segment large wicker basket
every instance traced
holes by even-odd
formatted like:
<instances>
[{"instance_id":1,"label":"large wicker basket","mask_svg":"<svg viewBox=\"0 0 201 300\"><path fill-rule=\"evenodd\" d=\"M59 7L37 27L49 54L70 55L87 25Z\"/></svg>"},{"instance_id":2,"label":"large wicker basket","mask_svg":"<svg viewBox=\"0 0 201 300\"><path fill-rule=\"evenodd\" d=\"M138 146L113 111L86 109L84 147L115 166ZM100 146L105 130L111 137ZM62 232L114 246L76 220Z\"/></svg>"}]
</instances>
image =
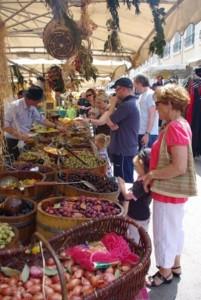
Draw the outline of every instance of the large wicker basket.
<instances>
[{"instance_id":1,"label":"large wicker basket","mask_svg":"<svg viewBox=\"0 0 201 300\"><path fill-rule=\"evenodd\" d=\"M74 55L77 49L76 50L76 45L73 34L70 30L70 29L63 25L58 23L57 21L53 19L46 26L43 33L43 39L44 45L48 53L52 56L58 59L65 59L69 58Z\"/></svg>"},{"instance_id":2,"label":"large wicker basket","mask_svg":"<svg viewBox=\"0 0 201 300\"><path fill-rule=\"evenodd\" d=\"M72 246L83 243L86 241L90 242L100 240L106 233L110 232L114 232L118 234L123 236L129 243L131 250L135 251L140 257L139 263L123 276L116 280L107 287L97 290L96 293L90 295L90 296L83 298L85 300L133 300L140 290L144 285L145 279L145 275L147 274L150 264L151 247L151 243L150 239L148 235L143 228L138 226L132 219L121 217L115 217L111 217L103 218L85 223L58 236L49 241L54 249L58 249L64 246ZM139 228L138 229L140 237L140 241L138 245L132 241L128 237L128 229L129 225Z\"/></svg>"},{"instance_id":3,"label":"large wicker basket","mask_svg":"<svg viewBox=\"0 0 201 300\"><path fill-rule=\"evenodd\" d=\"M106 287L96 290L96 292L82 299L85 300L133 300L138 293L140 289L144 286L145 276L146 275L150 265L151 243L150 238L143 228L138 226L133 220L121 217L109 217L107 218L103 218L83 224L73 229L69 230L50 240L51 247L58 253L59 249L65 246L72 246L83 243L86 241L90 242L99 240L103 237L105 233L114 232L124 237L129 243L131 250L135 251L140 257L139 263L129 271ZM37 262L42 264L40 256L31 256L25 253L21 250L12 250L8 251L5 251L4 254L0 254L0 265L22 269L25 262L30 265L32 263L37 259ZM140 235L140 241L138 245L128 239L128 229L129 225L137 227ZM63 300L67 299L65 293L63 292ZM45 252L45 257L49 256L48 252ZM63 287L62 291L65 291Z\"/></svg>"}]
</instances>

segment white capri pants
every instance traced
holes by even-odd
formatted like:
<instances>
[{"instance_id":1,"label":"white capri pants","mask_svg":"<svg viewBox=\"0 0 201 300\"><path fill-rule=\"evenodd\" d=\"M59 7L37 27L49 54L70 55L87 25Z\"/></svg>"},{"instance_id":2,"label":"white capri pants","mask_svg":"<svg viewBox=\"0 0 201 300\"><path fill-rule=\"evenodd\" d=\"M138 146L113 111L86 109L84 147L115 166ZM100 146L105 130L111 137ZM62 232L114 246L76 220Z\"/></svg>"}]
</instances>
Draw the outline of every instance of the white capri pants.
<instances>
[{"instance_id":1,"label":"white capri pants","mask_svg":"<svg viewBox=\"0 0 201 300\"><path fill-rule=\"evenodd\" d=\"M155 251L156 265L165 268L172 268L176 256L181 254L183 248L184 238L183 223L184 213L184 209L185 203L179 204L164 203L159 201L153 200L153 231L154 243Z\"/></svg>"}]
</instances>

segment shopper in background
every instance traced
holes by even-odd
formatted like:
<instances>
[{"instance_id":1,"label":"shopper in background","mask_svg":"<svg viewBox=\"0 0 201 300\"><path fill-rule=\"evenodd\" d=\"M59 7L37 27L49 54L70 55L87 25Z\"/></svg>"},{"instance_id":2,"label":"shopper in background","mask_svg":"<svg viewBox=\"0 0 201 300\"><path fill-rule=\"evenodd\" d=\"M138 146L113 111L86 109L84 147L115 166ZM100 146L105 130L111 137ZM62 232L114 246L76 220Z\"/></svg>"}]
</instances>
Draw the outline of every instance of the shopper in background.
<instances>
[{"instance_id":1,"label":"shopper in background","mask_svg":"<svg viewBox=\"0 0 201 300\"><path fill-rule=\"evenodd\" d=\"M79 115L84 116L82 115L86 115L87 117L88 113L89 109L90 109L91 105L88 100L87 98L86 100L86 95L85 93L81 93L80 97L77 104L79 109L78 114Z\"/></svg>"},{"instance_id":2,"label":"shopper in background","mask_svg":"<svg viewBox=\"0 0 201 300\"><path fill-rule=\"evenodd\" d=\"M179 276L181 272L180 258L182 251L184 239L183 224L184 210L184 206L189 196L196 196L196 179L191 144L191 130L189 124L182 116L182 114L186 108L190 98L187 92L184 88L177 85L168 84L156 90L156 105L160 119L166 121L166 127L161 131L157 140L152 147L150 165L150 172L144 178L144 185L147 192L151 187L153 202L153 231L155 251L156 263L159 269L157 273L149 278L148 286L159 286L164 283L169 283L173 280L173 275Z\"/></svg>"},{"instance_id":3,"label":"shopper in background","mask_svg":"<svg viewBox=\"0 0 201 300\"><path fill-rule=\"evenodd\" d=\"M138 143L139 119L139 111L136 104L136 100L133 94L133 85L132 81L128 78L121 78L117 80L112 88L114 88L116 92L116 96L112 98L110 102L110 106L108 112L108 118L107 123L111 130L111 140L109 148L109 152L112 158L112 161L114 165L114 177L121 177L127 182L133 183L133 167L132 158L136 155L137 151Z\"/></svg>"},{"instance_id":4,"label":"shopper in background","mask_svg":"<svg viewBox=\"0 0 201 300\"><path fill-rule=\"evenodd\" d=\"M91 122L95 127L95 133L98 134L102 133L106 135L110 135L110 127L105 122L102 122L102 119L104 119L104 115L107 114L108 108L109 110L108 101L108 96L104 93L99 93L96 98L96 105L98 109L99 113L97 119L93 119L93 118L90 120Z\"/></svg>"},{"instance_id":5,"label":"shopper in background","mask_svg":"<svg viewBox=\"0 0 201 300\"><path fill-rule=\"evenodd\" d=\"M93 118L95 119L97 118L99 114L99 110L98 109L96 106L96 93L94 89L88 89L86 92L86 98L89 102L91 106L88 112L88 116L89 118Z\"/></svg>"},{"instance_id":6,"label":"shopper in background","mask_svg":"<svg viewBox=\"0 0 201 300\"><path fill-rule=\"evenodd\" d=\"M155 91L157 87L163 86L163 76L157 76L156 80L153 84L151 88Z\"/></svg>"},{"instance_id":7,"label":"shopper in background","mask_svg":"<svg viewBox=\"0 0 201 300\"><path fill-rule=\"evenodd\" d=\"M110 142L110 136L108 136L104 134L97 134L95 137L95 144L97 148L99 155L99 156L107 162L107 175L108 177L112 177L112 168L110 160L108 154L107 149Z\"/></svg>"},{"instance_id":8,"label":"shopper in background","mask_svg":"<svg viewBox=\"0 0 201 300\"><path fill-rule=\"evenodd\" d=\"M136 90L141 93L138 102L140 113L140 125L138 141L139 141L139 151L143 146L146 147L151 147L153 143L157 138L159 129L159 121L158 114L156 111L155 102L153 96L154 92L149 86L149 82L148 78L143 75L137 75L134 79L134 85Z\"/></svg>"}]
</instances>

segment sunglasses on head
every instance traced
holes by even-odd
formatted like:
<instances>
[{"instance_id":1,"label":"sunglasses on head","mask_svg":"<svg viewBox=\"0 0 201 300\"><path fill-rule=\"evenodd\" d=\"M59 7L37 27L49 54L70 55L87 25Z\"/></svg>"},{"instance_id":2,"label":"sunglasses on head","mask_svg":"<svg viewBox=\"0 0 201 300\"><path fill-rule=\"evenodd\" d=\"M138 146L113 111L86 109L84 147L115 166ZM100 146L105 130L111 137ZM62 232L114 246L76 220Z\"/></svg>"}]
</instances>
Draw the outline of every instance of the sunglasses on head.
<instances>
[{"instance_id":1,"label":"sunglasses on head","mask_svg":"<svg viewBox=\"0 0 201 300\"><path fill-rule=\"evenodd\" d=\"M163 102L161 101L155 101L155 105L157 106L161 103Z\"/></svg>"}]
</instances>

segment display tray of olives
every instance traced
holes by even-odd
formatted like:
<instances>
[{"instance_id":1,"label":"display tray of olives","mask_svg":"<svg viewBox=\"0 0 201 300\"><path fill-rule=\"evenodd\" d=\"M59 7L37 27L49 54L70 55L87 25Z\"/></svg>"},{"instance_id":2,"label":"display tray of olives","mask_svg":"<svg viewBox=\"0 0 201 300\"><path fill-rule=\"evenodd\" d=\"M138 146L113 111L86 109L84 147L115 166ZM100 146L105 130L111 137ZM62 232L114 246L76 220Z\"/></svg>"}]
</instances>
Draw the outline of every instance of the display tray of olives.
<instances>
[{"instance_id":1,"label":"display tray of olives","mask_svg":"<svg viewBox=\"0 0 201 300\"><path fill-rule=\"evenodd\" d=\"M66 158L64 158L63 163L63 167L66 168L78 169L83 169L88 168L86 169L95 168L102 166L106 164L106 161L95 156L92 152L88 151L79 151L81 152L77 152L76 154L81 160L85 162L85 164L84 164L75 157L74 156L70 156Z\"/></svg>"},{"instance_id":2,"label":"display tray of olives","mask_svg":"<svg viewBox=\"0 0 201 300\"><path fill-rule=\"evenodd\" d=\"M19 157L20 160L24 161L33 162L38 160L39 158L36 153L29 151L27 152L22 152Z\"/></svg>"},{"instance_id":3,"label":"display tray of olives","mask_svg":"<svg viewBox=\"0 0 201 300\"><path fill-rule=\"evenodd\" d=\"M14 196L9 196L11 197L1 197L0 218L3 217L10 217L26 215L32 212L35 208L34 203L30 200L20 199Z\"/></svg>"},{"instance_id":4,"label":"display tray of olives","mask_svg":"<svg viewBox=\"0 0 201 300\"><path fill-rule=\"evenodd\" d=\"M118 190L118 184L113 180L105 176L100 176L91 174L86 172L87 173L80 174L76 173L72 173L68 175L64 173L61 173L58 175L61 180L65 182L65 181L72 182L78 182L84 180L90 183L97 189L97 193L108 193L117 192ZM80 182L81 183L72 183L71 187L72 186L73 186L77 188L92 192L94 192L94 190L90 189L90 186L88 186Z\"/></svg>"},{"instance_id":5,"label":"display tray of olives","mask_svg":"<svg viewBox=\"0 0 201 300\"><path fill-rule=\"evenodd\" d=\"M84 218L99 218L99 217L120 215L123 211L123 209L118 203L114 203L107 200L98 199L94 197L90 197L80 196L82 197L61 198L56 200L50 201L46 200L40 205L43 211L44 211L48 214L59 217Z\"/></svg>"}]
</instances>

